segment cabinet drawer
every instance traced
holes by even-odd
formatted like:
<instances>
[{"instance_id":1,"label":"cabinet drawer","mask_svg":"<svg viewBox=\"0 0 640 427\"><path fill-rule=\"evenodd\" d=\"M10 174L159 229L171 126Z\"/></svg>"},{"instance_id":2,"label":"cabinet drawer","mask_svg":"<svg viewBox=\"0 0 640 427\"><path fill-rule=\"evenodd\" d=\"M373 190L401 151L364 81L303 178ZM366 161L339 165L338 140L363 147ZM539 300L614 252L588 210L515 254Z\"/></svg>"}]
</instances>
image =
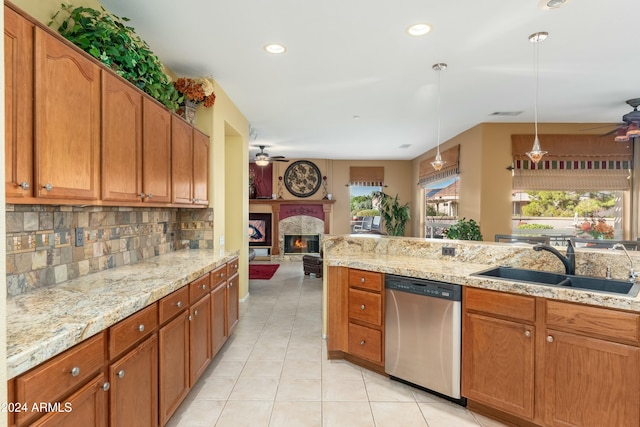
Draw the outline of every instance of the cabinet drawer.
<instances>
[{"instance_id":1,"label":"cabinet drawer","mask_svg":"<svg viewBox=\"0 0 640 427\"><path fill-rule=\"evenodd\" d=\"M109 357L112 359L116 357L131 346L140 341L149 335L157 328L158 320L157 305L153 304L142 310L141 310L109 328Z\"/></svg>"},{"instance_id":2,"label":"cabinet drawer","mask_svg":"<svg viewBox=\"0 0 640 427\"><path fill-rule=\"evenodd\" d=\"M34 403L47 402L53 403L66 396L72 390L79 386L101 369L105 362L105 337L103 332L68 350L34 369L16 378L15 385L15 401L27 404L29 410ZM41 414L25 412L18 412L15 417L17 425L23 424Z\"/></svg>"},{"instance_id":3,"label":"cabinet drawer","mask_svg":"<svg viewBox=\"0 0 640 427\"><path fill-rule=\"evenodd\" d=\"M572 332L577 332L591 336L595 335L608 340L639 345L640 341L639 321L640 315L631 313L602 308L562 302L551 300L546 300L546 327Z\"/></svg>"},{"instance_id":4,"label":"cabinet drawer","mask_svg":"<svg viewBox=\"0 0 640 427\"><path fill-rule=\"evenodd\" d=\"M368 289L376 291L382 291L382 273L373 272L361 270L351 269L349 271L349 286L354 287Z\"/></svg>"},{"instance_id":5,"label":"cabinet drawer","mask_svg":"<svg viewBox=\"0 0 640 427\"><path fill-rule=\"evenodd\" d=\"M535 322L535 298L533 297L473 288L465 287L463 301L466 310L483 312L508 318L531 322Z\"/></svg>"},{"instance_id":6,"label":"cabinet drawer","mask_svg":"<svg viewBox=\"0 0 640 427\"><path fill-rule=\"evenodd\" d=\"M238 272L239 269L238 258L234 258L227 263L227 277L231 277Z\"/></svg>"},{"instance_id":7,"label":"cabinet drawer","mask_svg":"<svg viewBox=\"0 0 640 427\"><path fill-rule=\"evenodd\" d=\"M361 326L349 322L348 335L348 352L353 355L378 363L382 363L382 332L378 330Z\"/></svg>"},{"instance_id":8,"label":"cabinet drawer","mask_svg":"<svg viewBox=\"0 0 640 427\"><path fill-rule=\"evenodd\" d=\"M191 303L195 303L197 301L203 296L209 293L210 289L210 277L208 273L206 275L190 283L189 288L189 298Z\"/></svg>"},{"instance_id":9,"label":"cabinet drawer","mask_svg":"<svg viewBox=\"0 0 640 427\"><path fill-rule=\"evenodd\" d=\"M382 298L381 294L354 289L349 289L349 319L357 319L378 326L382 326Z\"/></svg>"},{"instance_id":10,"label":"cabinet drawer","mask_svg":"<svg viewBox=\"0 0 640 427\"><path fill-rule=\"evenodd\" d=\"M223 265L210 272L210 278L212 290L215 286L223 282L227 279L227 266Z\"/></svg>"},{"instance_id":11,"label":"cabinet drawer","mask_svg":"<svg viewBox=\"0 0 640 427\"><path fill-rule=\"evenodd\" d=\"M184 310L189 304L189 288L185 286L168 295L159 301L159 323L162 324L174 317L178 313Z\"/></svg>"}]
</instances>

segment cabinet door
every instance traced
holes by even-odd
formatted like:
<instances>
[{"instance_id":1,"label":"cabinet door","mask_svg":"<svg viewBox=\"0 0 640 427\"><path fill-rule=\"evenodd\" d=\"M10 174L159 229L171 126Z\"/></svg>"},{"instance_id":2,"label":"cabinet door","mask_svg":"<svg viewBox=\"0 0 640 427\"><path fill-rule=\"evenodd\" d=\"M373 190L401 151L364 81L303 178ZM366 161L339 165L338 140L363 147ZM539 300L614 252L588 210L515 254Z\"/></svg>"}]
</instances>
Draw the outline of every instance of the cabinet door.
<instances>
[{"instance_id":1,"label":"cabinet door","mask_svg":"<svg viewBox=\"0 0 640 427\"><path fill-rule=\"evenodd\" d=\"M134 202L141 201L142 183L142 95L129 84L117 77L107 72L102 72L102 200Z\"/></svg>"},{"instance_id":2,"label":"cabinet door","mask_svg":"<svg viewBox=\"0 0 640 427\"><path fill-rule=\"evenodd\" d=\"M172 171L171 175L172 181L172 199L173 203L179 203L192 204L193 190L192 191L193 179L193 129L189 124L176 116L172 116Z\"/></svg>"},{"instance_id":3,"label":"cabinet door","mask_svg":"<svg viewBox=\"0 0 640 427\"><path fill-rule=\"evenodd\" d=\"M467 313L464 319L462 373L462 394L468 398L531 420L534 415L534 330L532 326L475 314Z\"/></svg>"},{"instance_id":4,"label":"cabinet door","mask_svg":"<svg viewBox=\"0 0 640 427\"><path fill-rule=\"evenodd\" d=\"M208 206L208 190L209 168L209 145L210 141L208 136L194 129L193 134L193 203Z\"/></svg>"},{"instance_id":5,"label":"cabinet door","mask_svg":"<svg viewBox=\"0 0 640 427\"><path fill-rule=\"evenodd\" d=\"M159 379L160 425L163 426L169 419L189 392L189 324L187 312L185 311L159 330Z\"/></svg>"},{"instance_id":6,"label":"cabinet door","mask_svg":"<svg viewBox=\"0 0 640 427\"><path fill-rule=\"evenodd\" d=\"M149 98L143 96L143 155L144 159L143 166L143 191L145 195L144 202L171 203L171 113L162 106Z\"/></svg>"},{"instance_id":7,"label":"cabinet door","mask_svg":"<svg viewBox=\"0 0 640 427\"><path fill-rule=\"evenodd\" d=\"M226 300L227 294L227 283L223 282L216 287L211 293L212 321L212 359L217 354L227 340L227 324L226 326L227 310Z\"/></svg>"},{"instance_id":8,"label":"cabinet door","mask_svg":"<svg viewBox=\"0 0 640 427\"><path fill-rule=\"evenodd\" d=\"M33 46L33 37L34 25L9 8L5 6L4 11L5 24L4 41L5 93L5 187L6 197L10 198L14 197L18 198L31 197L33 193Z\"/></svg>"},{"instance_id":9,"label":"cabinet door","mask_svg":"<svg viewBox=\"0 0 640 427\"><path fill-rule=\"evenodd\" d=\"M236 275L228 279L227 308L227 312L228 316L227 323L227 334L230 336L234 328L239 320L239 275Z\"/></svg>"},{"instance_id":10,"label":"cabinet door","mask_svg":"<svg viewBox=\"0 0 640 427\"><path fill-rule=\"evenodd\" d=\"M202 373L206 368L211 360L211 304L210 295L206 295L191 307L190 314L190 385L193 386Z\"/></svg>"},{"instance_id":11,"label":"cabinet door","mask_svg":"<svg viewBox=\"0 0 640 427\"><path fill-rule=\"evenodd\" d=\"M46 415L31 425L33 427L83 427L87 426L102 427L106 427L107 423L106 398L105 382L103 374L101 374L68 398L61 402L59 407L56 412L51 412Z\"/></svg>"},{"instance_id":12,"label":"cabinet door","mask_svg":"<svg viewBox=\"0 0 640 427\"><path fill-rule=\"evenodd\" d=\"M110 425L114 427L156 427L158 423L158 341L155 334L128 353L121 359L110 366L109 375L111 385L110 404Z\"/></svg>"},{"instance_id":13,"label":"cabinet door","mask_svg":"<svg viewBox=\"0 0 640 427\"><path fill-rule=\"evenodd\" d=\"M82 54L43 30L35 28L35 132L36 188L35 193L38 197L89 200L99 199L100 140L100 68Z\"/></svg>"},{"instance_id":14,"label":"cabinet door","mask_svg":"<svg viewBox=\"0 0 640 427\"><path fill-rule=\"evenodd\" d=\"M640 375L638 369L640 361L640 349L626 345L604 341L586 336L580 336L547 329L544 352L545 416L546 426L638 426L640 415Z\"/></svg>"}]
</instances>

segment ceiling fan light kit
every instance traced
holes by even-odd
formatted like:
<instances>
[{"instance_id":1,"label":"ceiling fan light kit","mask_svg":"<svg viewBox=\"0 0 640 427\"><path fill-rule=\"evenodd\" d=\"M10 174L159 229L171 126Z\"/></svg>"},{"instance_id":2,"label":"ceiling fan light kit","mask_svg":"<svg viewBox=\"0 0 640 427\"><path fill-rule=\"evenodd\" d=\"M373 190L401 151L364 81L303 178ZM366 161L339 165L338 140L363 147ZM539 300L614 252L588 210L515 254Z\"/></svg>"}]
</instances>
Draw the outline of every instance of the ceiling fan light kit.
<instances>
[{"instance_id":1,"label":"ceiling fan light kit","mask_svg":"<svg viewBox=\"0 0 640 427\"><path fill-rule=\"evenodd\" d=\"M528 39L530 42L535 43L534 50L535 87L534 106L534 123L535 133L534 142L531 151L527 152L526 153L533 163L537 164L547 152L542 150L538 138L538 102L539 78L538 43L546 39L548 36L548 32L538 32L530 35Z\"/></svg>"},{"instance_id":2,"label":"ceiling fan light kit","mask_svg":"<svg viewBox=\"0 0 640 427\"><path fill-rule=\"evenodd\" d=\"M261 145L257 147L260 148L260 152L256 153L255 156L254 163L258 166L262 167L267 166L271 162L275 161L282 162L290 162L282 156L270 156L268 153L264 152L264 148L267 146Z\"/></svg>"},{"instance_id":3,"label":"ceiling fan light kit","mask_svg":"<svg viewBox=\"0 0 640 427\"><path fill-rule=\"evenodd\" d=\"M440 72L448 67L446 63L437 63L432 66L432 69L436 71L438 76L437 93L437 153L433 162L431 162L432 167L437 171L440 171L446 162L447 161L443 161L439 150L440 140L440 90L441 86L440 79Z\"/></svg>"}]
</instances>

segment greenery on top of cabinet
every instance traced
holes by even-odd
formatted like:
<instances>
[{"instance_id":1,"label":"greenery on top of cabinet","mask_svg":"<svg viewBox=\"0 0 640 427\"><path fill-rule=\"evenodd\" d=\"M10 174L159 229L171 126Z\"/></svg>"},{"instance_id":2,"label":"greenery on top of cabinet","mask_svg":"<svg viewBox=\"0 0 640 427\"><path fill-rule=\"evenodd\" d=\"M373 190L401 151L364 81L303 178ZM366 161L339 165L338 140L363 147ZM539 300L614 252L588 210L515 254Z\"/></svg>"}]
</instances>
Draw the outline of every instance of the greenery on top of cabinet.
<instances>
[{"instance_id":1,"label":"greenery on top of cabinet","mask_svg":"<svg viewBox=\"0 0 640 427\"><path fill-rule=\"evenodd\" d=\"M175 111L182 100L182 96L174 87L162 69L162 65L159 59L150 49L147 43L136 34L133 28L124 24L129 19L118 17L108 12L103 7L102 11L86 7L76 7L62 3L61 10L55 13L48 25L53 28L57 24L56 30L67 39L103 63L115 72L166 106L170 110Z\"/></svg>"}]
</instances>

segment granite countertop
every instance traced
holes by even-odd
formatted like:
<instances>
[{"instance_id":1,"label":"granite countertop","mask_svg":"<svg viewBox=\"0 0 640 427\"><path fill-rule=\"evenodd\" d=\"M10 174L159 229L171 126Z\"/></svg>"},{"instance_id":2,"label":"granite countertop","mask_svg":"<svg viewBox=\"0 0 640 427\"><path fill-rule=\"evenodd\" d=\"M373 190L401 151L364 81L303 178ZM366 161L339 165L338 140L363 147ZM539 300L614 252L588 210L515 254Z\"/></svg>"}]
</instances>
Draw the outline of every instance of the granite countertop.
<instances>
[{"instance_id":1,"label":"granite countertop","mask_svg":"<svg viewBox=\"0 0 640 427\"><path fill-rule=\"evenodd\" d=\"M406 256L358 253L354 255L337 254L333 256L324 257L325 264L329 266L339 266L411 277L429 279L486 289L501 291L592 305L640 312L640 296L633 297L611 293L591 291L523 282L472 276L473 273L479 272L497 266L493 265L454 261L447 261Z\"/></svg>"},{"instance_id":2,"label":"granite countertop","mask_svg":"<svg viewBox=\"0 0 640 427\"><path fill-rule=\"evenodd\" d=\"M148 259L135 264L108 270L71 280L57 286L39 289L32 292L7 298L7 376L12 378L32 368L147 306L236 257L238 253L230 253L217 257L212 250L182 250Z\"/></svg>"}]
</instances>

